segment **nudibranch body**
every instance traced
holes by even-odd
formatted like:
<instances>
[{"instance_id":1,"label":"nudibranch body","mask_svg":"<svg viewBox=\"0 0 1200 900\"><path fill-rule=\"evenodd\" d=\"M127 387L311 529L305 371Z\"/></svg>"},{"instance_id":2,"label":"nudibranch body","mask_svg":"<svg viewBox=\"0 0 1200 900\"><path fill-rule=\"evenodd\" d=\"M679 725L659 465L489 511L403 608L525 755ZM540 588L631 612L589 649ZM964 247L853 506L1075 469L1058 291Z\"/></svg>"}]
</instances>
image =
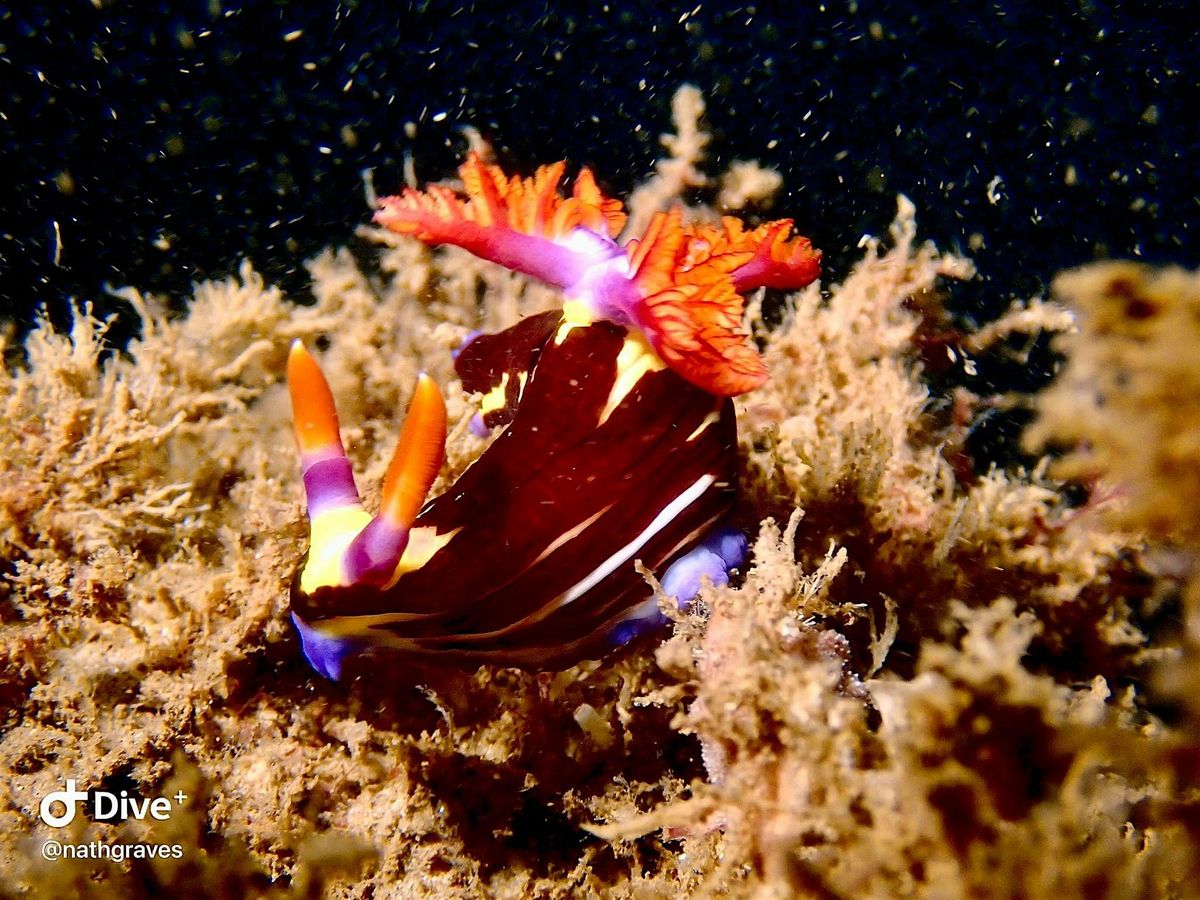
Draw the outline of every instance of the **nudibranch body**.
<instances>
[{"instance_id":1,"label":"nudibranch body","mask_svg":"<svg viewBox=\"0 0 1200 900\"><path fill-rule=\"evenodd\" d=\"M663 619L635 561L660 575L665 593L686 604L705 577L721 584L745 556L745 538L718 525L734 503L738 442L731 396L761 384L766 368L741 329L742 292L759 286L797 288L816 278L818 257L804 238L788 238L792 223L784 219L747 231L732 217L715 226L684 226L678 211L656 215L640 240L615 241L625 218L619 202L603 197L586 168L576 178L572 197L558 195L563 164L544 167L531 179L510 178L472 155L461 169L467 198L439 186L384 199L375 219L389 228L433 244L449 243L563 289L564 308L528 317L504 332L470 339L454 361L465 390L484 395L476 426L505 429L449 489L423 504L442 460L446 416L436 386L422 375L384 484L381 512L373 518L363 509L342 447L332 397L314 360L300 344L293 347L288 372L311 524L310 551L292 589L292 614L309 660L320 673L337 679L348 656L380 649L464 666L487 662L533 669L561 668L605 653Z\"/></svg>"}]
</instances>

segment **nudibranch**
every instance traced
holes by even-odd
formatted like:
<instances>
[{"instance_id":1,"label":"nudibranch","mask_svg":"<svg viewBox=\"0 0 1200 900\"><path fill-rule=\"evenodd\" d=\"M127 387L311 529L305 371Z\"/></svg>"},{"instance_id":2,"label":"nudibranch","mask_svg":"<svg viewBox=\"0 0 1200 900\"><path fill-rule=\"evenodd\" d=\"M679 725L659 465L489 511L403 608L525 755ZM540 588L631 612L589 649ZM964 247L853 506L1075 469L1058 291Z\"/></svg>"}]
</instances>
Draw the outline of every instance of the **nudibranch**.
<instances>
[{"instance_id":1,"label":"nudibranch","mask_svg":"<svg viewBox=\"0 0 1200 900\"><path fill-rule=\"evenodd\" d=\"M420 376L384 483L378 516L364 510L342 445L333 397L313 356L297 341L288 360L288 377L311 528L310 549L292 586L291 611L307 657L318 672L336 680L348 658L383 650L461 666L492 663L536 670L556 669L605 654L664 619L635 562L659 575L665 594L686 605L706 578L719 585L746 557L745 537L721 525L735 499L738 458L733 396L762 384L766 368L742 327L744 292L758 287L799 288L817 277L819 254L782 219L749 230L731 216L715 224L684 224L679 209L654 215L643 236L617 241L625 219L621 202L603 196L586 167L576 176L570 197L559 194L564 163L541 167L532 178L510 177L472 154L459 170L466 196L436 185L380 200L377 223L430 244L451 244L562 289L563 308L527 317L502 333L473 337L454 360L465 391L484 396L475 427L504 430L441 495L425 500L443 459L447 414L433 380Z\"/></svg>"}]
</instances>

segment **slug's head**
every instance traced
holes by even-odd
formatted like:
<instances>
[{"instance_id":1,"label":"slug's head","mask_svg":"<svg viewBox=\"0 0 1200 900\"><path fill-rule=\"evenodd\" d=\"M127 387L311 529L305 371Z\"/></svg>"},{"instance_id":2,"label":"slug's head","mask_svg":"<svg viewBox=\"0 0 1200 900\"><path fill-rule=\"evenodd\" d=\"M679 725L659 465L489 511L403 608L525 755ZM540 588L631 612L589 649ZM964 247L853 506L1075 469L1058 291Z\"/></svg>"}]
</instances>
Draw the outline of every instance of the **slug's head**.
<instances>
[{"instance_id":1,"label":"slug's head","mask_svg":"<svg viewBox=\"0 0 1200 900\"><path fill-rule=\"evenodd\" d=\"M298 339L292 346L288 361L287 376L310 523L310 547L293 586L293 604L320 592L325 595L382 588L395 579L398 565L408 543L411 526L443 462L447 412L434 380L420 375L398 444L385 476L380 513L374 517L364 511L342 443L333 395L315 359ZM344 657L357 648L331 631L311 628L293 612L307 658L319 673L337 679Z\"/></svg>"}]
</instances>

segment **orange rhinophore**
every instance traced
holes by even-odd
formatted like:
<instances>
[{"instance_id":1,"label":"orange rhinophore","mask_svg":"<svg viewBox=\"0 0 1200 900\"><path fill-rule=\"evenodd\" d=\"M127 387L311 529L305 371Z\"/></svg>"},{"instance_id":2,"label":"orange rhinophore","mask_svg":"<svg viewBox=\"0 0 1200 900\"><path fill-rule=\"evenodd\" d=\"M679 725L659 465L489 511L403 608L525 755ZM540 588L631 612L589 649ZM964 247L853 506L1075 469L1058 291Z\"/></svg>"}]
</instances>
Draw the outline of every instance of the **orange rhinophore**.
<instances>
[{"instance_id":1,"label":"orange rhinophore","mask_svg":"<svg viewBox=\"0 0 1200 900\"><path fill-rule=\"evenodd\" d=\"M423 372L419 378L400 438L383 482L381 515L396 527L408 529L411 525L443 463L446 432L446 409L436 383Z\"/></svg>"},{"instance_id":2,"label":"orange rhinophore","mask_svg":"<svg viewBox=\"0 0 1200 900\"><path fill-rule=\"evenodd\" d=\"M287 363L287 377L294 413L294 431L302 456L324 452L343 454L337 416L332 394L321 370L301 341L297 340L292 344Z\"/></svg>"}]
</instances>

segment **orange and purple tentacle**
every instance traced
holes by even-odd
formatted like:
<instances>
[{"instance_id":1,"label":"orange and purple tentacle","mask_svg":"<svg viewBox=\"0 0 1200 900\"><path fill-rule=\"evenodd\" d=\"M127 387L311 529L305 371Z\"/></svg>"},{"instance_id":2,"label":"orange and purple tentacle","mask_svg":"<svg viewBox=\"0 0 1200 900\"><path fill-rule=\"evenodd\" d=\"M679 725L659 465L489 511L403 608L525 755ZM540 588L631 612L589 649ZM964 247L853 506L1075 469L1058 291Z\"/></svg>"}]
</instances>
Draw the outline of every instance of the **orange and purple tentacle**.
<instances>
[{"instance_id":1,"label":"orange and purple tentacle","mask_svg":"<svg viewBox=\"0 0 1200 900\"><path fill-rule=\"evenodd\" d=\"M350 464L341 441L335 404L329 387L316 361L300 341L296 339L290 350L287 367L287 378L293 409L293 426L300 453L300 460L310 520L334 510L361 505Z\"/></svg>"},{"instance_id":2,"label":"orange and purple tentacle","mask_svg":"<svg viewBox=\"0 0 1200 900\"><path fill-rule=\"evenodd\" d=\"M346 549L345 564L347 579L354 584L383 584L391 579L407 545L412 524L443 462L446 431L446 411L441 395L432 379L423 373L419 377L399 441L384 479L381 511L354 539Z\"/></svg>"},{"instance_id":3,"label":"orange and purple tentacle","mask_svg":"<svg viewBox=\"0 0 1200 900\"><path fill-rule=\"evenodd\" d=\"M447 415L439 390L428 376L420 375L402 433L384 482L381 514L373 518L363 510L349 461L342 446L334 400L320 367L300 341L295 341L289 355L287 376L310 522L310 546L308 559L301 573L301 587L308 592L320 587L386 583L393 575L407 545L412 524L443 462Z\"/></svg>"}]
</instances>

